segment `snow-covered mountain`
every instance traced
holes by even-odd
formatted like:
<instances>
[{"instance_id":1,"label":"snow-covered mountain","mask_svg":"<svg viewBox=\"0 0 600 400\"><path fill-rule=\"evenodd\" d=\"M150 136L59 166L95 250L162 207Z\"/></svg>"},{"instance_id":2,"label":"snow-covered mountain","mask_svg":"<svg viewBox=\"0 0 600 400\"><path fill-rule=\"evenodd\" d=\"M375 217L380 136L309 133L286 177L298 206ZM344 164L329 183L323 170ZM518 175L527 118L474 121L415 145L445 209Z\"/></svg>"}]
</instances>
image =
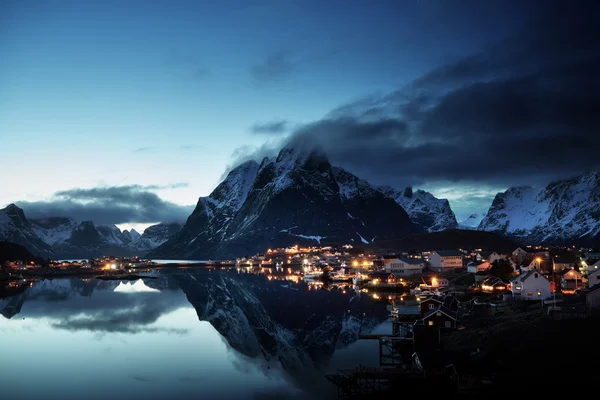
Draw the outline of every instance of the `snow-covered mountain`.
<instances>
[{"instance_id":1,"label":"snow-covered mountain","mask_svg":"<svg viewBox=\"0 0 600 400\"><path fill-rule=\"evenodd\" d=\"M162 244L181 230L182 225L178 223L171 223L167 224L161 223L146 228L141 236L135 230L131 230L137 234L137 238L132 240L128 245L128 247L137 251L145 252L155 248Z\"/></svg>"},{"instance_id":2,"label":"snow-covered mountain","mask_svg":"<svg viewBox=\"0 0 600 400\"><path fill-rule=\"evenodd\" d=\"M36 232L37 227L27 220L22 209L13 204L9 204L6 208L0 210L0 240L16 243L22 245L35 255L46 257L52 256L51 246L39 237Z\"/></svg>"},{"instance_id":3,"label":"snow-covered mountain","mask_svg":"<svg viewBox=\"0 0 600 400\"><path fill-rule=\"evenodd\" d=\"M454 212L453 212L447 199L438 199L430 193L420 189L415 191L410 186L401 191L398 191L388 186L384 186L379 188L384 194L394 199L408 214L413 222L429 232L434 232L457 228L458 224Z\"/></svg>"},{"instance_id":4,"label":"snow-covered mountain","mask_svg":"<svg viewBox=\"0 0 600 400\"><path fill-rule=\"evenodd\" d=\"M149 253L148 257L161 258L234 258L263 251L269 247L281 247L293 244L344 243L371 243L376 240L401 237L420 230L412 223L402 207L366 182L339 168L333 168L322 150L304 143L293 143L283 148L276 159L265 158L260 165L253 161L248 161L233 169L219 186L207 197L200 198L195 209L179 233L170 240Z\"/></svg>"},{"instance_id":5,"label":"snow-covered mountain","mask_svg":"<svg viewBox=\"0 0 600 400\"><path fill-rule=\"evenodd\" d=\"M460 229L471 230L476 230L481 222L484 216L480 214L476 213L472 214L466 219L458 223L458 228Z\"/></svg>"},{"instance_id":6,"label":"snow-covered mountain","mask_svg":"<svg viewBox=\"0 0 600 400\"><path fill-rule=\"evenodd\" d=\"M134 255L142 255L149 250L165 242L181 228L181 224L157 224L146 229L142 236L134 230L121 232L119 228L114 225L106 226L97 226L91 221L85 221L78 223L70 218L60 217L55 217L40 219L27 219L22 209L13 204L0 211L0 240L21 244L34 254L40 256L48 258L82 258L95 257L109 254L121 256Z\"/></svg>"},{"instance_id":7,"label":"snow-covered mountain","mask_svg":"<svg viewBox=\"0 0 600 400\"><path fill-rule=\"evenodd\" d=\"M600 170L593 170L577 177L555 182L540 190L530 187L516 187L497 194L488 212L479 225L478 229L496 232L525 239L531 242L542 242L557 243L591 239L600 233Z\"/></svg>"}]
</instances>

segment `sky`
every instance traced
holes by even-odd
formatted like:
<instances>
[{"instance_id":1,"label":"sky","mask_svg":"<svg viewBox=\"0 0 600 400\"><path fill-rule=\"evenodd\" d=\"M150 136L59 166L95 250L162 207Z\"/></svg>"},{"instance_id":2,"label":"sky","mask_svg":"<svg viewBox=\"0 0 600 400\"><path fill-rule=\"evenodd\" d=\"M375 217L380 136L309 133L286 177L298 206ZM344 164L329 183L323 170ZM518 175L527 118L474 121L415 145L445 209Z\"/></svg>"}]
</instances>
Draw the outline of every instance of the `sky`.
<instances>
[{"instance_id":1,"label":"sky","mask_svg":"<svg viewBox=\"0 0 600 400\"><path fill-rule=\"evenodd\" d=\"M596 19L600 7L593 1L460 0L328 1L301 0L227 1L31 1L5 0L0 3L0 151L3 167L0 177L0 207L16 202L31 217L60 215L141 230L151 223L186 219L200 196L209 195L227 171L241 161L275 154L288 141L299 136L323 145L332 163L345 168L376 185L412 186L449 199L459 221L474 213L485 213L496 193L514 185L541 185L598 167L600 113L600 44Z\"/></svg>"}]
</instances>

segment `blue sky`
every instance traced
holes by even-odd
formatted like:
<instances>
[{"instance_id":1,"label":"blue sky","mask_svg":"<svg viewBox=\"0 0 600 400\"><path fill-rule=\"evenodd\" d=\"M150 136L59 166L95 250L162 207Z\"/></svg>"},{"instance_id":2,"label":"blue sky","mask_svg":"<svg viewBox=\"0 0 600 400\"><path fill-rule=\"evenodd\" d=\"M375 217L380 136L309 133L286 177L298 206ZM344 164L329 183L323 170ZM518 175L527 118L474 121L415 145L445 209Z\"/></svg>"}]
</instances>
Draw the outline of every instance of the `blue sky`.
<instances>
[{"instance_id":1,"label":"blue sky","mask_svg":"<svg viewBox=\"0 0 600 400\"><path fill-rule=\"evenodd\" d=\"M536 2L466 1L459 8L443 0L366 1L146 1L29 1L5 0L0 6L0 134L4 172L0 177L0 206L19 201L32 203L52 201L55 191L141 185L167 202L179 205L194 205L199 197L209 194L229 166L246 153L253 154L263 143L274 143L272 135L252 133L252 125L282 120L295 127L319 121L338 107L359 101L367 96L390 94L441 67L469 57L500 41L525 24ZM368 178L396 185L407 183L448 194L460 219L467 216L472 206L462 193L480 193L488 204L493 193L508 186L511 180L432 176L408 177L395 182L364 167L354 167L340 157L339 163ZM486 211L477 197L475 211Z\"/></svg>"}]
</instances>

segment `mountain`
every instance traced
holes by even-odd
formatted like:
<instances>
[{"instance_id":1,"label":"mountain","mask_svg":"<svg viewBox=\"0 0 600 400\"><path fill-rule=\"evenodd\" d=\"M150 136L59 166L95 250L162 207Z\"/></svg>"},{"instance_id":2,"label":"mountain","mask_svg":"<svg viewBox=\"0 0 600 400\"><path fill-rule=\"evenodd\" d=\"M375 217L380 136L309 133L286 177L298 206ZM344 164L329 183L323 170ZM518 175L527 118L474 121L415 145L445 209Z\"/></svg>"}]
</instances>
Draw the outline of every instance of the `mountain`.
<instances>
[{"instance_id":1,"label":"mountain","mask_svg":"<svg viewBox=\"0 0 600 400\"><path fill-rule=\"evenodd\" d=\"M135 235L129 234L132 236L132 241L128 245L129 248L138 251L148 251L157 247L165 242L176 234L181 230L182 225L178 223L171 223L167 224L161 223L146 228L141 236L135 230L131 230L138 236L136 240L133 237Z\"/></svg>"},{"instance_id":2,"label":"mountain","mask_svg":"<svg viewBox=\"0 0 600 400\"><path fill-rule=\"evenodd\" d=\"M0 211L0 240L21 244L33 254L47 258L86 258L107 255L124 256L141 255L166 241L180 229L181 225L176 223L166 224L158 224L145 229L143 236L134 230L122 232L116 225L101 225L97 226L91 221L84 221L80 223L65 217L54 217L39 219L27 219L22 209L13 204Z\"/></svg>"},{"instance_id":3,"label":"mountain","mask_svg":"<svg viewBox=\"0 0 600 400\"><path fill-rule=\"evenodd\" d=\"M46 260L40 257L37 257L31 254L24 246L14 243L4 241L0 241L0 266L7 261L15 261L20 260L26 263L28 263L32 261L39 264L46 264Z\"/></svg>"},{"instance_id":4,"label":"mountain","mask_svg":"<svg viewBox=\"0 0 600 400\"><path fill-rule=\"evenodd\" d=\"M9 204L6 208L0 210L0 240L14 243L22 245L35 255L43 257L51 257L53 253L49 244L45 242L36 234L34 225L27 220L22 209L13 204Z\"/></svg>"},{"instance_id":5,"label":"mountain","mask_svg":"<svg viewBox=\"0 0 600 400\"><path fill-rule=\"evenodd\" d=\"M129 244L136 241L140 239L141 235L134 229L130 229L132 230L126 230L122 231L122 235L123 241L125 244Z\"/></svg>"},{"instance_id":6,"label":"mountain","mask_svg":"<svg viewBox=\"0 0 600 400\"><path fill-rule=\"evenodd\" d=\"M575 241L584 243L592 240L600 234L600 170L593 170L574 178L553 182L541 190L530 187L514 187L497 194L486 215L478 226L479 230L491 231L519 238L534 243L550 243L563 244Z\"/></svg>"},{"instance_id":7,"label":"mountain","mask_svg":"<svg viewBox=\"0 0 600 400\"><path fill-rule=\"evenodd\" d=\"M217 258L234 258L263 251L269 247L280 247L294 244L361 243L370 243L376 240L400 237L419 231L402 208L394 201L364 181L342 169L333 167L322 150L304 143L293 143L283 148L275 159L265 158L260 165L253 161L246 162L233 169L209 196L200 198L195 209L179 233L165 243L149 253L147 257L200 259Z\"/></svg>"},{"instance_id":8,"label":"mountain","mask_svg":"<svg viewBox=\"0 0 600 400\"><path fill-rule=\"evenodd\" d=\"M397 191L389 186L385 186L380 188L383 193L392 198L407 212L413 222L428 232L434 232L457 228L458 224L454 212L453 212L447 199L438 199L430 193L420 189L414 192L410 186L401 191Z\"/></svg>"},{"instance_id":9,"label":"mountain","mask_svg":"<svg viewBox=\"0 0 600 400\"><path fill-rule=\"evenodd\" d=\"M473 214L472 214L466 219L458 223L458 225L459 229L463 229L468 230L472 229L473 230L477 229L483 218L483 216L479 214L475 213Z\"/></svg>"}]
</instances>

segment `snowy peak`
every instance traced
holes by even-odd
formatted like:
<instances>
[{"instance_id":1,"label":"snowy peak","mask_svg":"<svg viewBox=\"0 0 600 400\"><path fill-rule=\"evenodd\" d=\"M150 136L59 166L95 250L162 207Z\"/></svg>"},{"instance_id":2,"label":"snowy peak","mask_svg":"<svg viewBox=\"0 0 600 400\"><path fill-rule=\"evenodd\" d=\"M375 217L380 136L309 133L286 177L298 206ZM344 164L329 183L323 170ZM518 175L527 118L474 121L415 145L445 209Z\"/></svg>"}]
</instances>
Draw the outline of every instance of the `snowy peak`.
<instances>
[{"instance_id":1,"label":"snowy peak","mask_svg":"<svg viewBox=\"0 0 600 400\"><path fill-rule=\"evenodd\" d=\"M451 229L456 229L459 225L447 199L438 199L430 193L420 189L415 191L410 186L401 191L397 191L388 186L380 187L380 191L389 197L393 198L409 215L414 223L420 226L425 230L429 232L434 232Z\"/></svg>"},{"instance_id":2,"label":"snowy peak","mask_svg":"<svg viewBox=\"0 0 600 400\"><path fill-rule=\"evenodd\" d=\"M363 180L343 169L338 167L331 167L339 188L339 194L342 199L348 200L358 196L372 196L376 189L370 185L367 181Z\"/></svg>"},{"instance_id":3,"label":"snowy peak","mask_svg":"<svg viewBox=\"0 0 600 400\"><path fill-rule=\"evenodd\" d=\"M476 230L480 223L483 217L482 215L475 213L473 214L472 214L466 219L460 222L459 222L458 226L460 229L471 230Z\"/></svg>"},{"instance_id":4,"label":"snowy peak","mask_svg":"<svg viewBox=\"0 0 600 400\"><path fill-rule=\"evenodd\" d=\"M34 231L38 237L46 243L51 246L67 240L71 237L72 232L78 225L74 220L64 217L49 217L51 218L35 219L31 220Z\"/></svg>"},{"instance_id":5,"label":"snowy peak","mask_svg":"<svg viewBox=\"0 0 600 400\"><path fill-rule=\"evenodd\" d=\"M258 172L259 166L255 161L251 160L242 164L231 170L225 179L214 190L209 197L214 201L217 208L227 208L233 212L237 211L243 204L254 181Z\"/></svg>"},{"instance_id":6,"label":"snowy peak","mask_svg":"<svg viewBox=\"0 0 600 400\"><path fill-rule=\"evenodd\" d=\"M509 188L506 192L497 194L488 212L477 229L497 232L526 239L533 242L561 243L579 239L589 239L600 233L600 174L598 170L593 170L574 178L553 182L541 190L530 187Z\"/></svg>"},{"instance_id":7,"label":"snowy peak","mask_svg":"<svg viewBox=\"0 0 600 400\"><path fill-rule=\"evenodd\" d=\"M47 257L52 255L50 247L35 234L34 227L27 219L22 209L13 204L11 204L5 208L0 210L0 240L16 243L26 247L32 254Z\"/></svg>"},{"instance_id":8,"label":"snowy peak","mask_svg":"<svg viewBox=\"0 0 600 400\"><path fill-rule=\"evenodd\" d=\"M148 251L157 247L165 242L178 233L181 229L182 225L178 223L161 223L159 224L153 225L145 229L142 235L132 241L129 245L130 248L139 251ZM132 229L135 234L140 235L136 231Z\"/></svg>"},{"instance_id":9,"label":"snowy peak","mask_svg":"<svg viewBox=\"0 0 600 400\"><path fill-rule=\"evenodd\" d=\"M306 141L297 139L291 142L280 150L275 163L298 167L317 167L324 164L329 164L329 161L322 147L310 141Z\"/></svg>"}]
</instances>

